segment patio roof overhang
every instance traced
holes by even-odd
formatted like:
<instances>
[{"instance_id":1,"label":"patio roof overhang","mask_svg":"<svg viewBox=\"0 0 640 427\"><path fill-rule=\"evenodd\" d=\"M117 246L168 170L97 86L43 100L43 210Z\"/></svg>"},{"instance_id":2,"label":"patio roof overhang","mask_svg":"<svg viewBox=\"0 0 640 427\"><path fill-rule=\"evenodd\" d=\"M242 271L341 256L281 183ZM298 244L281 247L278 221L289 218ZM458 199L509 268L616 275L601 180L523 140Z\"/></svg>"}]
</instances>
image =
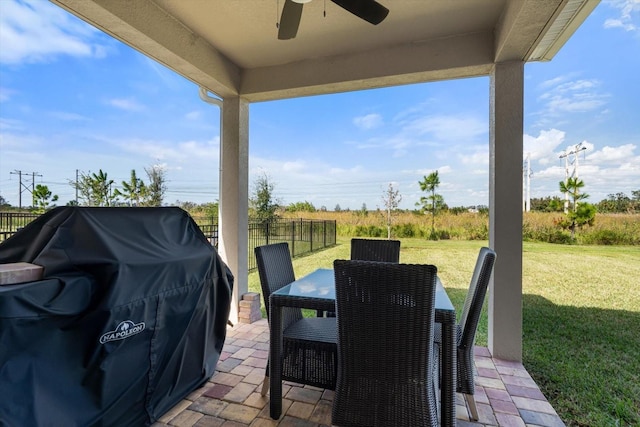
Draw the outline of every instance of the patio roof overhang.
<instances>
[{"instance_id":1,"label":"patio roof overhang","mask_svg":"<svg viewBox=\"0 0 640 427\"><path fill-rule=\"evenodd\" d=\"M291 40L278 40L276 25L285 0L50 0L66 10L178 73L219 98L222 106L222 121L220 179L220 236L219 251L235 275L233 318L237 318L237 303L247 290L248 138L248 106L254 102L478 76L490 76L490 193L489 244L498 254L489 295L489 349L495 357L519 361L522 357L522 259L521 165L522 155L524 62L550 60L598 4L600 0L378 0L391 10L387 18L376 26L363 21L329 1L315 0L305 4L297 37Z\"/></svg>"},{"instance_id":2,"label":"patio roof overhang","mask_svg":"<svg viewBox=\"0 0 640 427\"><path fill-rule=\"evenodd\" d=\"M390 10L388 17L376 27L363 21L331 2L316 0L305 4L297 37L291 40L278 40L276 25L285 0L179 0L51 0L73 14L161 63L220 97L240 96L251 102L339 92L431 81L489 75L495 62L549 60L597 4L598 0L459 0L453 1L381 0Z\"/></svg>"}]
</instances>

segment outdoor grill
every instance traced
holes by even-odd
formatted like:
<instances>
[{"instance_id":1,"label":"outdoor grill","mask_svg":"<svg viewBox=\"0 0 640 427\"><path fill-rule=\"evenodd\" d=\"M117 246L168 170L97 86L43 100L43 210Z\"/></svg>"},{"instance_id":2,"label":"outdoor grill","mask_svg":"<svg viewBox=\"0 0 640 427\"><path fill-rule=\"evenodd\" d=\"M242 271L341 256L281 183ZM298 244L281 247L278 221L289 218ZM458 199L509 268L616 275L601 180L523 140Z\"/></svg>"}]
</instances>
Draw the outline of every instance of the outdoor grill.
<instances>
[{"instance_id":1,"label":"outdoor grill","mask_svg":"<svg viewBox=\"0 0 640 427\"><path fill-rule=\"evenodd\" d=\"M42 277L21 283L0 285L0 425L131 426L151 424L191 392L206 382L214 372L224 343L234 277L190 216L179 208L98 208L60 207L38 218L0 245L0 264L40 265Z\"/></svg>"}]
</instances>

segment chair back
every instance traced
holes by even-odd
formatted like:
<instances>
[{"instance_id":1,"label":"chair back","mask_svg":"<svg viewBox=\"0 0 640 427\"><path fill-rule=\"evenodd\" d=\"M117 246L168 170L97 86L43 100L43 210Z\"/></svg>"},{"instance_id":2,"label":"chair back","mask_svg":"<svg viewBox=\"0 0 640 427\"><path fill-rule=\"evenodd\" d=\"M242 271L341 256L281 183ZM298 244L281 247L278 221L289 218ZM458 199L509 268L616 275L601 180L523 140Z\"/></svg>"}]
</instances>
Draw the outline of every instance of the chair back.
<instances>
[{"instance_id":1,"label":"chair back","mask_svg":"<svg viewBox=\"0 0 640 427\"><path fill-rule=\"evenodd\" d=\"M496 258L496 254L491 248L483 247L480 250L475 267L459 323L461 332L461 336L458 342L458 347L472 348L474 344L478 323Z\"/></svg>"},{"instance_id":2,"label":"chair back","mask_svg":"<svg viewBox=\"0 0 640 427\"><path fill-rule=\"evenodd\" d=\"M269 316L269 300L271 293L276 291L296 280L292 264L288 243L284 242L256 247L254 250L267 316ZM302 314L301 309L288 307L283 309L283 330L292 323L302 318Z\"/></svg>"},{"instance_id":3,"label":"chair back","mask_svg":"<svg viewBox=\"0 0 640 427\"><path fill-rule=\"evenodd\" d=\"M351 240L351 253L350 260L356 260L373 261L398 263L400 255L400 241L396 240L368 239L361 239L355 238Z\"/></svg>"},{"instance_id":4,"label":"chair back","mask_svg":"<svg viewBox=\"0 0 640 427\"><path fill-rule=\"evenodd\" d=\"M433 345L436 279L436 267L431 265L414 265L352 260L335 260L334 264L338 331L338 375L331 422L336 425L388 426L393 425L437 425L436 397L434 391L434 354Z\"/></svg>"}]
</instances>

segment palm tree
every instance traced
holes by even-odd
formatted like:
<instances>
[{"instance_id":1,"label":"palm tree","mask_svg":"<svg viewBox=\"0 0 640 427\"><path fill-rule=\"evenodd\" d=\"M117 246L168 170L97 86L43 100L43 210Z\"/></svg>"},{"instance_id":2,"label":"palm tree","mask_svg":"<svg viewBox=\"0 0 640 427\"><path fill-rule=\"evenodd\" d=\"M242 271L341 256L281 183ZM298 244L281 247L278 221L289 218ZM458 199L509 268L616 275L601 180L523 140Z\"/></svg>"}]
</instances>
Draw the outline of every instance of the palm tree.
<instances>
[{"instance_id":1,"label":"palm tree","mask_svg":"<svg viewBox=\"0 0 640 427\"><path fill-rule=\"evenodd\" d=\"M111 187L114 183L114 181L109 179L106 172L104 172L100 169L98 173L91 174L91 180L92 198L93 196L92 205L95 206L110 206L116 197L111 194Z\"/></svg>"},{"instance_id":2,"label":"palm tree","mask_svg":"<svg viewBox=\"0 0 640 427\"><path fill-rule=\"evenodd\" d=\"M595 219L595 215L596 211L594 206L588 203L580 202L580 200L584 200L590 196L585 193L580 193L580 191L584 186L584 182L576 177L569 177L566 182L560 181L559 183L560 191L564 194L569 194L572 200L572 210L567 213L567 218L560 223L561 226L569 228L571 231L571 238L575 240L575 232L576 226L592 225Z\"/></svg>"},{"instance_id":3,"label":"palm tree","mask_svg":"<svg viewBox=\"0 0 640 427\"><path fill-rule=\"evenodd\" d=\"M137 177L135 170L131 170L130 182L122 181L122 185L123 191L116 189L114 192L114 196L121 196L128 201L129 206L139 206L143 200L146 194L146 187L143 180Z\"/></svg>"},{"instance_id":4,"label":"palm tree","mask_svg":"<svg viewBox=\"0 0 640 427\"><path fill-rule=\"evenodd\" d=\"M584 182L576 177L569 177L566 182L562 181L559 183L560 187L560 191L564 194L569 194L572 199L573 211L575 212L577 208L577 202L584 199L589 198L588 194L580 194L580 190L584 187Z\"/></svg>"}]
</instances>

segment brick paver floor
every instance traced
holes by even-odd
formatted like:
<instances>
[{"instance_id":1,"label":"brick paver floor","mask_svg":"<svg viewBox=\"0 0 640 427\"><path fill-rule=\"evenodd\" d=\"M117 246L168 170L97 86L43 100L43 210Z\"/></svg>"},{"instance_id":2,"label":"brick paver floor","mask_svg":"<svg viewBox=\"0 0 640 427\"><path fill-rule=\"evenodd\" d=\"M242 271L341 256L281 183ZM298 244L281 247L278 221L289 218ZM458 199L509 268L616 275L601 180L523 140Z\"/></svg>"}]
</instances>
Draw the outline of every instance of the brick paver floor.
<instances>
[{"instance_id":1,"label":"brick paver floor","mask_svg":"<svg viewBox=\"0 0 640 427\"><path fill-rule=\"evenodd\" d=\"M268 356L268 345L269 333L266 318L252 324L240 324L227 328L227 338L215 373L203 387L193 392L164 415L153 427L175 426L180 427L235 427L246 426L257 427L278 426L282 427L331 426L332 391L287 382L283 387L283 416L278 420L272 420L269 415L269 395L261 396L260 392ZM480 419L476 423L469 420L463 397L458 394L457 425L462 427L475 426L507 426L511 427L530 426L565 426L562 421L521 364L492 358L487 348L477 347L475 359L477 370L475 397Z\"/></svg>"}]
</instances>

